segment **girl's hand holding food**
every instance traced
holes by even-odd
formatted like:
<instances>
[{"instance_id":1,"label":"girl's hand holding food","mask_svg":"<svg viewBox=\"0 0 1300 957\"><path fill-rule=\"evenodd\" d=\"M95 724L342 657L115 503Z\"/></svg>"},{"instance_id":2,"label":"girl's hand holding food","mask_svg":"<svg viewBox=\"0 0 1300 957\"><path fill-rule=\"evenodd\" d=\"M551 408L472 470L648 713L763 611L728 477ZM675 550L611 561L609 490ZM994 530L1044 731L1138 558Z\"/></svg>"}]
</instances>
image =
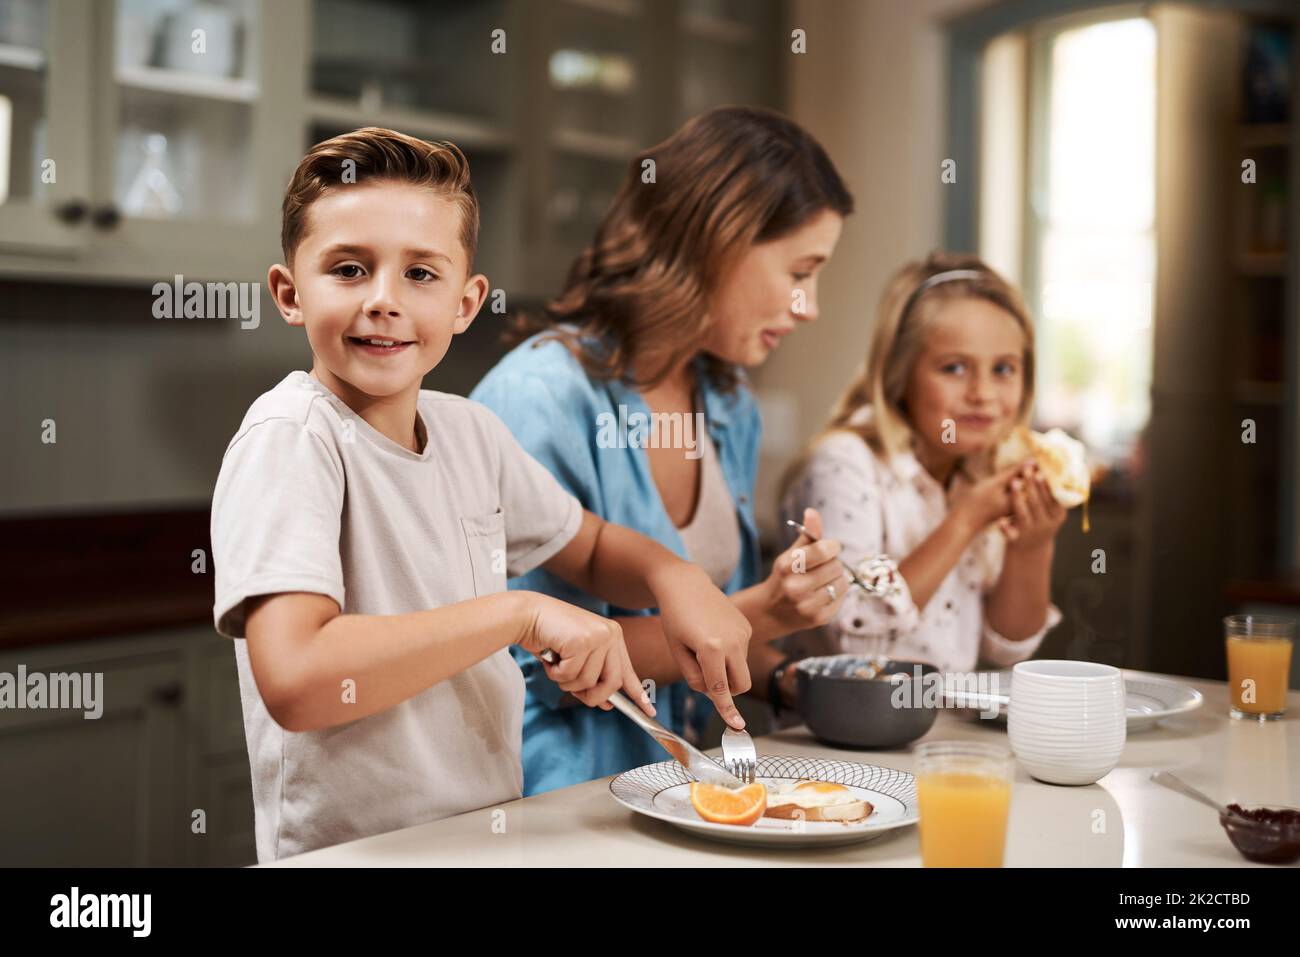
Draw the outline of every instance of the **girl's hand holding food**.
<instances>
[{"instance_id":1,"label":"girl's hand holding food","mask_svg":"<svg viewBox=\"0 0 1300 957\"><path fill-rule=\"evenodd\" d=\"M1008 548L1025 551L1050 545L1066 518L1067 509L1056 500L1046 479L1037 465L1032 465L1027 475L1019 474L1012 478L1009 488L1013 509L1012 515L999 519L999 525L1007 539Z\"/></svg>"},{"instance_id":2,"label":"girl's hand holding food","mask_svg":"<svg viewBox=\"0 0 1300 957\"><path fill-rule=\"evenodd\" d=\"M1011 485L1016 476L1029 476L1032 465L1032 459L996 471L991 475L974 483L963 497L954 506L949 514L967 523L970 534L977 533L992 523L1012 516L1014 508Z\"/></svg>"}]
</instances>

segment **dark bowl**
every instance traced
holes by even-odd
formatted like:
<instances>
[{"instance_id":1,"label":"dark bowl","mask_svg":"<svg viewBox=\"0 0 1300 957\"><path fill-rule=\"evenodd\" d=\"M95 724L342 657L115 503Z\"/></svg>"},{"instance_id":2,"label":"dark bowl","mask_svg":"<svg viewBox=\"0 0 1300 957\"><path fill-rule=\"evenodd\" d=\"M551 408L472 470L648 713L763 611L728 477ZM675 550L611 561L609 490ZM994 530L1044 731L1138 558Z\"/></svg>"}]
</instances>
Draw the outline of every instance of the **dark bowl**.
<instances>
[{"instance_id":1,"label":"dark bowl","mask_svg":"<svg viewBox=\"0 0 1300 957\"><path fill-rule=\"evenodd\" d=\"M1230 805L1229 809L1243 814L1247 817L1220 815L1220 822L1233 844L1243 856L1250 860L1263 863L1288 864L1300 860L1300 809L1282 806L1274 807Z\"/></svg>"},{"instance_id":2,"label":"dark bowl","mask_svg":"<svg viewBox=\"0 0 1300 957\"><path fill-rule=\"evenodd\" d=\"M938 713L937 703L926 704L926 700L943 702L937 690L925 695L923 686L913 687L918 675L923 682L938 681L938 669L929 663L889 660L877 678L854 677L854 670L870 665L872 658L858 655L838 655L801 660L796 667L799 712L817 739L839 747L873 749L901 747L925 735L933 725ZM892 675L907 675L900 679Z\"/></svg>"}]
</instances>

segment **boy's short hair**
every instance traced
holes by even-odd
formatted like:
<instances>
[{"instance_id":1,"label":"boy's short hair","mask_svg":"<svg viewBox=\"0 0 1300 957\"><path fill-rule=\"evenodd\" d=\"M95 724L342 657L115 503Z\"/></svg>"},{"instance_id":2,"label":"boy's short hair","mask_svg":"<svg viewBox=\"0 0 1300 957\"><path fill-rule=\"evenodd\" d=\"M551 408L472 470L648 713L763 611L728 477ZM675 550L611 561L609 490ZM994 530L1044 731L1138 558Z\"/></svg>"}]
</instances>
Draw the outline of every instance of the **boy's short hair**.
<instances>
[{"instance_id":1,"label":"boy's short hair","mask_svg":"<svg viewBox=\"0 0 1300 957\"><path fill-rule=\"evenodd\" d=\"M473 270L479 227L478 202L471 183L468 161L459 148L449 141L429 142L385 128L365 127L318 143L307 153L294 172L283 199L281 243L286 265L306 234L306 213L311 204L330 191L349 184L382 181L406 183L429 188L456 204L461 213L460 240L466 252L469 272Z\"/></svg>"}]
</instances>

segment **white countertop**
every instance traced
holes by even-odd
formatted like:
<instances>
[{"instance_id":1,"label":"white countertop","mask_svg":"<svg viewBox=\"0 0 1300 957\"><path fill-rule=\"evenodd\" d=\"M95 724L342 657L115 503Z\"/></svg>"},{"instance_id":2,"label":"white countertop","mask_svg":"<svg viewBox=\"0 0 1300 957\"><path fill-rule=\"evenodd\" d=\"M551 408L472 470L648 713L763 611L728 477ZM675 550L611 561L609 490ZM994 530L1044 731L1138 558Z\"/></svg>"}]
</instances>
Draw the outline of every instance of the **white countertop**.
<instances>
[{"instance_id":1,"label":"white countertop","mask_svg":"<svg viewBox=\"0 0 1300 957\"><path fill-rule=\"evenodd\" d=\"M1167 769L1221 802L1300 806L1300 692L1289 692L1287 718L1262 724L1229 719L1227 683L1178 677L1206 696L1200 709L1129 736L1120 764L1094 786L1059 787L1035 781L1016 766L1005 862L1006 866L1197 867L1273 866L1247 862L1231 845L1211 809L1147 780L1152 770ZM920 866L917 828L901 828L866 843L836 847L780 850L734 846L702 839L628 810L613 800L607 778L288 858L269 866L768 866L791 865ZM913 771L912 750L852 751L823 746L803 727L774 733L756 741L760 755L813 755ZM1005 722L974 721L943 711L922 741L951 739L1006 740Z\"/></svg>"}]
</instances>

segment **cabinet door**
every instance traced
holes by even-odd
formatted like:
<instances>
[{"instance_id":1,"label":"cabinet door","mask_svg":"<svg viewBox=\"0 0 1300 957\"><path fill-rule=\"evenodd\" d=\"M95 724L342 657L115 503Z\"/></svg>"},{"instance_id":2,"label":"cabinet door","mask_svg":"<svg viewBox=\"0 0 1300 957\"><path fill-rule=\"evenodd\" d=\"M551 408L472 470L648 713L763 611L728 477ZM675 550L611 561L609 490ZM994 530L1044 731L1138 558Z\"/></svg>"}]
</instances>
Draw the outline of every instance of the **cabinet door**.
<instances>
[{"instance_id":1,"label":"cabinet door","mask_svg":"<svg viewBox=\"0 0 1300 957\"><path fill-rule=\"evenodd\" d=\"M183 851L189 836L189 810L183 805L187 761L184 657L180 652L71 662L63 655L12 651L0 657L0 671L17 677L21 664L27 673L102 674L101 716L88 719L82 710L0 708L0 855L0 866L176 866L184 863Z\"/></svg>"},{"instance_id":2,"label":"cabinet door","mask_svg":"<svg viewBox=\"0 0 1300 957\"><path fill-rule=\"evenodd\" d=\"M283 190L303 152L308 19L307 0L207 0L197 4L170 0L7 0L0 4L0 147L4 147L5 112L13 112L12 197L0 205L0 273L156 283L182 274L187 280L260 283L278 256L279 211ZM31 182L47 155L57 160L56 183Z\"/></svg>"},{"instance_id":3,"label":"cabinet door","mask_svg":"<svg viewBox=\"0 0 1300 957\"><path fill-rule=\"evenodd\" d=\"M672 54L671 35L675 5L655 6L640 0L601 0L526 5L530 115L525 118L527 139L535 153L528 171L529 189L527 280L529 291L547 296L560 290L571 263L596 232L637 150L652 145L666 94L650 78Z\"/></svg>"},{"instance_id":4,"label":"cabinet door","mask_svg":"<svg viewBox=\"0 0 1300 957\"><path fill-rule=\"evenodd\" d=\"M212 633L198 640L192 658L191 683L196 692L193 712L204 730L201 742L195 741L196 776L193 788L195 806L205 810L206 833L191 835L188 862L196 866L243 866L256 863L256 853L251 779L242 712L240 686L232 640Z\"/></svg>"},{"instance_id":5,"label":"cabinet door","mask_svg":"<svg viewBox=\"0 0 1300 957\"><path fill-rule=\"evenodd\" d=\"M201 749L203 754L216 757L240 757L247 765L247 751L238 671L233 641L214 632L203 637L193 657L191 684L196 688L196 715L201 722L204 733Z\"/></svg>"},{"instance_id":6,"label":"cabinet door","mask_svg":"<svg viewBox=\"0 0 1300 957\"><path fill-rule=\"evenodd\" d=\"M302 0L206 0L201 4L177 4L171 0L117 0L101 5L96 60L101 65L96 84L94 271L161 282L179 274L200 281L264 282L267 266L277 258L279 208L285 184L301 152L306 10Z\"/></svg>"},{"instance_id":7,"label":"cabinet door","mask_svg":"<svg viewBox=\"0 0 1300 957\"><path fill-rule=\"evenodd\" d=\"M200 798L206 814L206 834L191 836L190 841L195 850L189 861L196 866L219 867L241 867L257 863L250 770L246 754L240 754L207 761L201 773Z\"/></svg>"},{"instance_id":8,"label":"cabinet door","mask_svg":"<svg viewBox=\"0 0 1300 957\"><path fill-rule=\"evenodd\" d=\"M0 252L76 255L85 245L90 211L91 123L92 8L90 0L9 0L0 6Z\"/></svg>"}]
</instances>

